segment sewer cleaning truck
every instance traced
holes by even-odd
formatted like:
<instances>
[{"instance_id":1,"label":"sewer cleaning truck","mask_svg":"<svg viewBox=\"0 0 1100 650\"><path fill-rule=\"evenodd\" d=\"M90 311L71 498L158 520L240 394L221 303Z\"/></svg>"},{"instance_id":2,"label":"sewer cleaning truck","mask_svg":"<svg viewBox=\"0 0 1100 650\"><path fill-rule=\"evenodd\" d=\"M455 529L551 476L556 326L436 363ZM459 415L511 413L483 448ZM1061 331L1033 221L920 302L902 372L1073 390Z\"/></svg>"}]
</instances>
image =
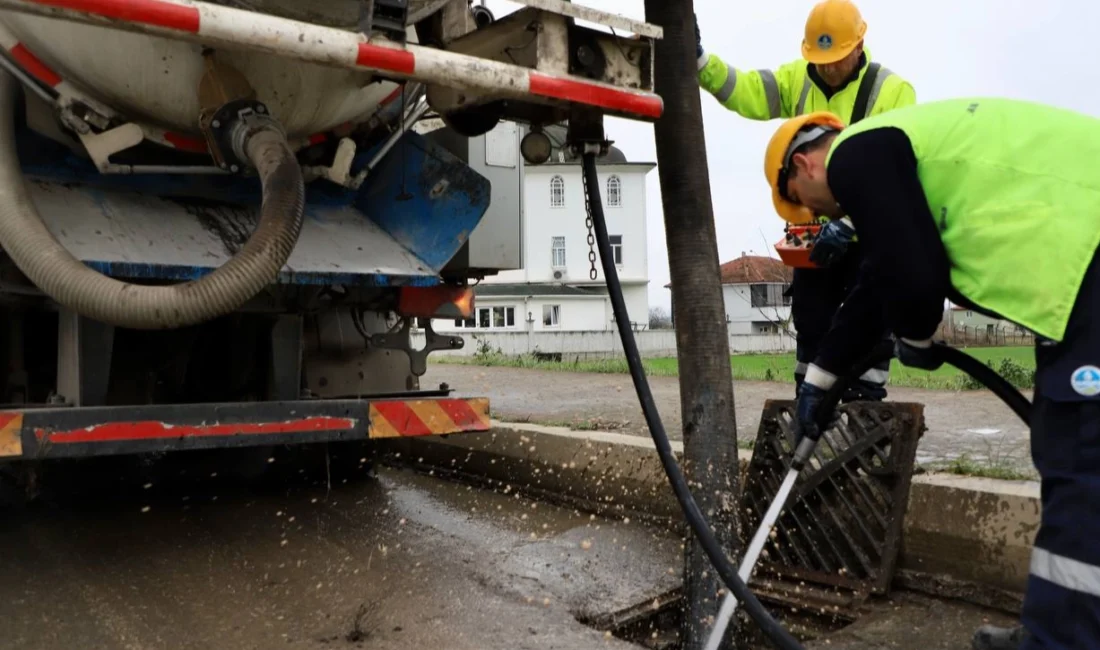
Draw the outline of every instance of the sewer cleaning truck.
<instances>
[{"instance_id":1,"label":"sewer cleaning truck","mask_svg":"<svg viewBox=\"0 0 1100 650\"><path fill-rule=\"evenodd\" d=\"M522 264L516 187L520 163L487 165L486 136L505 123L528 164L544 162L552 149L543 127L566 123L573 142L600 143L604 115L652 122L663 110L652 88L653 45L661 29L559 0L521 0L523 7L497 20L486 7L459 0L0 0L0 391L0 462L8 461L449 434L488 429L490 404L482 398L455 398L449 387L421 387L429 352L462 347L462 338L433 331L431 318L469 318L477 279ZM420 134L411 127L434 117L446 127ZM414 350L410 333L421 328L427 345Z\"/></svg>"}]
</instances>

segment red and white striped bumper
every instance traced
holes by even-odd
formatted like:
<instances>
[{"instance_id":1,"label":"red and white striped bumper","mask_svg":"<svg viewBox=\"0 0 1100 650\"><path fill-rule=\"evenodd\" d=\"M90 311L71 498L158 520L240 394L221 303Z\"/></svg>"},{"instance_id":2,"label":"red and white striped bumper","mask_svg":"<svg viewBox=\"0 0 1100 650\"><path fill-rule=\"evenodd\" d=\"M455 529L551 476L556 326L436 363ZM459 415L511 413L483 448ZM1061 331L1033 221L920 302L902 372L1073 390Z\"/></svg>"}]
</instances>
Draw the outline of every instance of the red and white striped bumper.
<instances>
[{"instance_id":1,"label":"red and white striped bumper","mask_svg":"<svg viewBox=\"0 0 1100 650\"><path fill-rule=\"evenodd\" d=\"M291 402L34 409L0 411L0 461L27 458L75 457L264 445L349 441L451 434L486 431L491 427L488 399L433 397L417 399L347 400L314 400Z\"/></svg>"},{"instance_id":2,"label":"red and white striped bumper","mask_svg":"<svg viewBox=\"0 0 1100 650\"><path fill-rule=\"evenodd\" d=\"M443 86L467 88L502 97L526 98L535 97L595 107L608 113L634 119L657 120L663 112L663 103L659 95L565 75L552 75L506 63L410 44L404 46L384 41L368 42L361 34L197 1L179 0L0 0L3 9L107 26L211 45L222 45L265 52L312 63L373 71L390 77L415 80Z\"/></svg>"}]
</instances>

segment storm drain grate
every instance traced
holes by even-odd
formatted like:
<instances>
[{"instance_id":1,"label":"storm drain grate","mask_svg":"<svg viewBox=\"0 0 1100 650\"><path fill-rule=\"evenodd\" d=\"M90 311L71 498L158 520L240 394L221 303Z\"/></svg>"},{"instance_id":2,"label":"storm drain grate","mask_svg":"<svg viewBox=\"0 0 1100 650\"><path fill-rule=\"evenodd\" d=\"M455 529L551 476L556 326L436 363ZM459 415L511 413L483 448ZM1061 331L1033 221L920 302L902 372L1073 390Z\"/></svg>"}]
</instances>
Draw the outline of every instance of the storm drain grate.
<instances>
[{"instance_id":1,"label":"storm drain grate","mask_svg":"<svg viewBox=\"0 0 1100 650\"><path fill-rule=\"evenodd\" d=\"M823 435L811 460L801 473L785 509L766 544L753 581L762 596L780 604L854 613L871 593L887 593L896 563L918 441L924 430L923 405L914 403L856 403L840 407L840 423ZM792 421L794 401L769 400L765 405L742 496L743 530L754 533L787 471L793 445Z\"/></svg>"}]
</instances>

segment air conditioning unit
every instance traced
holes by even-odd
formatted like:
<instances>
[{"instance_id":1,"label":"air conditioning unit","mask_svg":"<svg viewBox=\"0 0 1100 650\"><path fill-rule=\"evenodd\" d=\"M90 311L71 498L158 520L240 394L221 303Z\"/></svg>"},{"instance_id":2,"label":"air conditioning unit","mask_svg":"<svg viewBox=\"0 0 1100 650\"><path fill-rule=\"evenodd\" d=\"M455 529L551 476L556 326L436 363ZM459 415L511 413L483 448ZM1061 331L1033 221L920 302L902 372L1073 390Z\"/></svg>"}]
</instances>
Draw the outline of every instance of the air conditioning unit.
<instances>
[{"instance_id":1,"label":"air conditioning unit","mask_svg":"<svg viewBox=\"0 0 1100 650\"><path fill-rule=\"evenodd\" d=\"M553 276L554 280L559 281L563 281L567 280L568 276L566 270L562 269L553 269Z\"/></svg>"}]
</instances>

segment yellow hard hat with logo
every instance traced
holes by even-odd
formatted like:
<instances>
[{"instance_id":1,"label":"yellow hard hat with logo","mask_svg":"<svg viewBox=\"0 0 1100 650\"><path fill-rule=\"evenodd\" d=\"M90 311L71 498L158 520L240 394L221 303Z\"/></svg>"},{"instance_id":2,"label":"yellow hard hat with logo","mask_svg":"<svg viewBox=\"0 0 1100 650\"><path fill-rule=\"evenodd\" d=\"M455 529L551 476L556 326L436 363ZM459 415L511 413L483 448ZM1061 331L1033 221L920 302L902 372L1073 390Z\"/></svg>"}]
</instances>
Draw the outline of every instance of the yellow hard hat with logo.
<instances>
[{"instance_id":1,"label":"yellow hard hat with logo","mask_svg":"<svg viewBox=\"0 0 1100 650\"><path fill-rule=\"evenodd\" d=\"M825 0L814 6L806 23L802 51L803 57L812 64L828 64L836 62L850 54L863 38L867 27L857 7L849 0Z\"/></svg>"},{"instance_id":2,"label":"yellow hard hat with logo","mask_svg":"<svg viewBox=\"0 0 1100 650\"><path fill-rule=\"evenodd\" d=\"M786 199L786 188L791 158L795 150L830 132L842 130L845 126L838 116L825 110L795 117L784 122L775 133L767 145L764 164L766 180L771 187L773 203L779 216L789 223L798 225L809 223L815 219L813 212L807 208Z\"/></svg>"}]
</instances>

